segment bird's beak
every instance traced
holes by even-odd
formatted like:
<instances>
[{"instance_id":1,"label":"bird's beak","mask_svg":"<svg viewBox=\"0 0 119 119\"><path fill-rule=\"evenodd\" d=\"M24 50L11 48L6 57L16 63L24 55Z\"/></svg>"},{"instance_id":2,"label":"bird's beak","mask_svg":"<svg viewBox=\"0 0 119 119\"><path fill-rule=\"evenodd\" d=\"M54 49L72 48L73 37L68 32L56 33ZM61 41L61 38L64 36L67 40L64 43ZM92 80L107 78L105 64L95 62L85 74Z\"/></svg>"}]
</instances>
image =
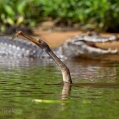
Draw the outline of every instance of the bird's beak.
<instances>
[{"instance_id":1,"label":"bird's beak","mask_svg":"<svg viewBox=\"0 0 119 119\"><path fill-rule=\"evenodd\" d=\"M38 41L37 39L30 36L26 34L21 31L17 31L19 32L15 32L17 33L11 38L14 39L20 35L31 41L37 45L40 46L41 42L40 40Z\"/></svg>"}]
</instances>

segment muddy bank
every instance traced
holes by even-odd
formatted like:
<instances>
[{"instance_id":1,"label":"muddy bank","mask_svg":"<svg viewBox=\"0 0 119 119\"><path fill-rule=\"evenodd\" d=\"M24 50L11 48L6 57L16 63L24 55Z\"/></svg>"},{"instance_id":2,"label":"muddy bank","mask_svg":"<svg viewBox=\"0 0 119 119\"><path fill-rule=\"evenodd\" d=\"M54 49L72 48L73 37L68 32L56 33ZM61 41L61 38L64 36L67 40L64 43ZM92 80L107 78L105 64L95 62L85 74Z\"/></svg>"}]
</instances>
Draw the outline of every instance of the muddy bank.
<instances>
[{"instance_id":1,"label":"muddy bank","mask_svg":"<svg viewBox=\"0 0 119 119\"><path fill-rule=\"evenodd\" d=\"M33 34L37 36L35 37L40 37L41 38L45 41L50 45L50 47L54 48L62 44L69 38L78 34L83 33L80 31L75 31L61 32L53 31L55 32L51 32L41 31L35 30L34 29Z\"/></svg>"}]
</instances>

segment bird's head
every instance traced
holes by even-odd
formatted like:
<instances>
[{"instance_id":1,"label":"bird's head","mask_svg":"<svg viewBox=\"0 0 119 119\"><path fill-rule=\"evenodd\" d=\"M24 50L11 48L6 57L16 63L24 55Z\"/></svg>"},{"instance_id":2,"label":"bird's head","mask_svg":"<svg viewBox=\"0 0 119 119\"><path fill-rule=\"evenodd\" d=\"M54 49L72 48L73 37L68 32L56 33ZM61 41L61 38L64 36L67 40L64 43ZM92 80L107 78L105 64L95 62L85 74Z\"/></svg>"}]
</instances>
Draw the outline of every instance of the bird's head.
<instances>
[{"instance_id":1,"label":"bird's head","mask_svg":"<svg viewBox=\"0 0 119 119\"><path fill-rule=\"evenodd\" d=\"M33 42L34 43L46 52L48 52L50 48L49 47L47 44L47 42L46 44L43 40L35 38L34 38L26 34L21 31L20 31L16 32L17 33L13 36L12 40L13 39L17 37L20 35Z\"/></svg>"}]
</instances>

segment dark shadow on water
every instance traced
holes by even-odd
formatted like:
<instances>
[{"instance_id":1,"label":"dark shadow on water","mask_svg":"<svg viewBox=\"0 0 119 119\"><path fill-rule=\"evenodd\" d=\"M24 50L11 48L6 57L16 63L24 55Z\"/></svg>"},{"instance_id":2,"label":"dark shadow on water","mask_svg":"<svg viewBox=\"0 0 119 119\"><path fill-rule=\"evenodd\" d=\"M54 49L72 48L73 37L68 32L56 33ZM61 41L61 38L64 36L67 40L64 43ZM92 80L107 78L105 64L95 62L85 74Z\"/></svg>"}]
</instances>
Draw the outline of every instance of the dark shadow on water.
<instances>
[{"instance_id":1,"label":"dark shadow on water","mask_svg":"<svg viewBox=\"0 0 119 119\"><path fill-rule=\"evenodd\" d=\"M73 84L71 85L75 87L79 87L82 88L80 87L85 88L119 88L119 84L109 83L78 83L77 84Z\"/></svg>"}]
</instances>

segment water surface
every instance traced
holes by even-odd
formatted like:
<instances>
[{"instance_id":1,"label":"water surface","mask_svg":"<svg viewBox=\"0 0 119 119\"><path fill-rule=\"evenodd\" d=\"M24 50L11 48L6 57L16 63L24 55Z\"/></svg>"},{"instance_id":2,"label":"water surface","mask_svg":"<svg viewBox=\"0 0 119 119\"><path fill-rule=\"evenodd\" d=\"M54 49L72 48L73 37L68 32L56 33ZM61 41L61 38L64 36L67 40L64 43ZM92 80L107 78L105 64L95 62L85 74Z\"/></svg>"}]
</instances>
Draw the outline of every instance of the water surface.
<instances>
[{"instance_id":1,"label":"water surface","mask_svg":"<svg viewBox=\"0 0 119 119\"><path fill-rule=\"evenodd\" d=\"M64 60L65 64L69 67L74 85L70 87L60 85L56 85L62 81L62 77L61 73L59 69L52 60L46 59L19 58L15 58L1 57L0 60L0 118L3 119L24 119L22 118L31 119L77 119L81 118L82 119L119 119L119 112L118 114L119 107L119 73L119 63L117 62L102 61L102 60L98 61L73 59L74 60ZM42 100L45 102L35 102L36 98L38 100Z\"/></svg>"}]
</instances>

